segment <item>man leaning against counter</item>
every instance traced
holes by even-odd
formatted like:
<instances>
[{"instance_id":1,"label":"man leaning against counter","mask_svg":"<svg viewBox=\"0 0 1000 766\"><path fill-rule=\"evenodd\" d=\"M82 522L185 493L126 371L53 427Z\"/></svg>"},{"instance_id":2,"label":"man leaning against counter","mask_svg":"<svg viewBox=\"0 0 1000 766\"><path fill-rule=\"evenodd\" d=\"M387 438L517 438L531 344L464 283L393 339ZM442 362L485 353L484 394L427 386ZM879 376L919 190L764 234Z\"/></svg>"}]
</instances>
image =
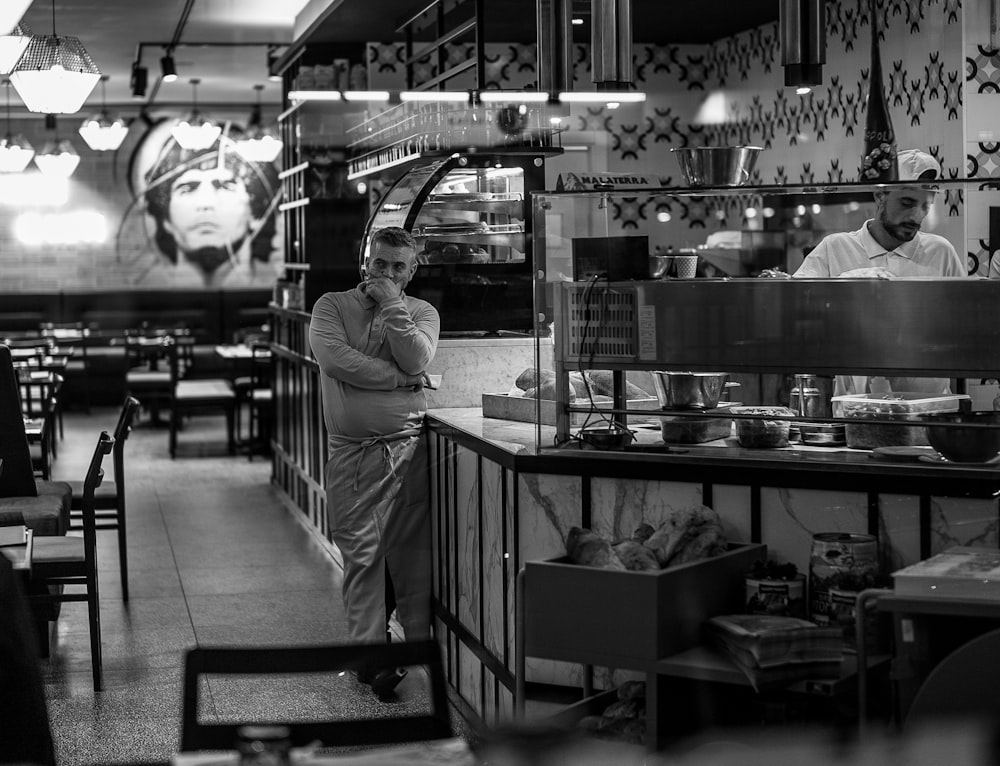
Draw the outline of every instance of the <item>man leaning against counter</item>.
<instances>
[{"instance_id":1,"label":"man leaning against counter","mask_svg":"<svg viewBox=\"0 0 1000 766\"><path fill-rule=\"evenodd\" d=\"M417 269L417 246L410 233L398 228L382 228L372 236L366 280L350 291L325 293L314 305L309 331L310 346L321 370L321 390L329 451L325 475L330 535L342 554L344 571L342 591L351 643L386 643L388 618L395 607L407 641L430 638L431 551L427 457L421 430L427 404L423 388L428 381L425 372L435 355L440 327L438 311L426 301L405 295L404 289ZM391 668L363 668L358 675L382 697L389 693L402 676Z\"/></svg>"}]
</instances>

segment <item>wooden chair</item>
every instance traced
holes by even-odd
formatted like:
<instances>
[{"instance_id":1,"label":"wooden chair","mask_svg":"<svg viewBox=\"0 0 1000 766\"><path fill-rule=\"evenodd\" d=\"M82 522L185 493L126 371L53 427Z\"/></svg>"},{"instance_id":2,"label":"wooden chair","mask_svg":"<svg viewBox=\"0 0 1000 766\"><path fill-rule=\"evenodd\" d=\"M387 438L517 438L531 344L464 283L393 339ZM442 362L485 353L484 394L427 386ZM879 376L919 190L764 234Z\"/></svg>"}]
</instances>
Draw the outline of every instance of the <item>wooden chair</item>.
<instances>
[{"instance_id":1,"label":"wooden chair","mask_svg":"<svg viewBox=\"0 0 1000 766\"><path fill-rule=\"evenodd\" d=\"M312 646L267 648L196 648L188 651L185 658L184 688L182 707L181 751L232 749L237 740L238 728L253 721L214 723L199 720L198 711L199 678L208 675L243 676L261 676L283 674L326 673L363 668L369 662L385 667L424 666L428 672L430 681L430 713L393 718L374 718L313 722L273 721L267 723L288 725L292 746L304 746L317 741L327 746L401 743L452 737L443 667L438 645L432 641L385 644ZM213 696L221 693L213 689Z\"/></svg>"},{"instance_id":2,"label":"wooden chair","mask_svg":"<svg viewBox=\"0 0 1000 766\"><path fill-rule=\"evenodd\" d=\"M175 342L172 336L166 335L149 338L139 335L127 335L124 339L126 362L126 395L139 399L149 411L152 423L156 425L161 424L160 411L169 405L172 395L172 379L169 365L164 365L170 355L171 347Z\"/></svg>"},{"instance_id":3,"label":"wooden chair","mask_svg":"<svg viewBox=\"0 0 1000 766\"><path fill-rule=\"evenodd\" d=\"M227 440L227 449L230 455L235 452L234 422L235 418L235 395L230 381L222 378L188 379L182 377L180 352L177 344L171 344L170 349L171 398L170 405L171 409L169 443L170 458L176 457L177 436L182 426L182 419L187 416L222 413L226 417Z\"/></svg>"},{"instance_id":4,"label":"wooden chair","mask_svg":"<svg viewBox=\"0 0 1000 766\"><path fill-rule=\"evenodd\" d=\"M93 324L88 325L81 321L69 323L41 323L39 331L41 336L50 343L72 347L75 352L73 357L69 359L66 369L67 388L74 393L79 394L84 411L89 414L91 407L91 393L90 382L91 370L88 349L92 344L91 332L97 330L97 326ZM60 439L62 436L62 422L60 417Z\"/></svg>"},{"instance_id":5,"label":"wooden chair","mask_svg":"<svg viewBox=\"0 0 1000 766\"><path fill-rule=\"evenodd\" d=\"M127 395L113 433L114 445L112 454L114 471L114 482L103 482L94 495L96 530L117 530L122 599L127 602L129 598L127 550L126 497L124 448L140 405L139 400ZM69 481L72 488L71 515L71 530L78 531L83 529L82 509L85 486L81 481Z\"/></svg>"},{"instance_id":6,"label":"wooden chair","mask_svg":"<svg viewBox=\"0 0 1000 766\"><path fill-rule=\"evenodd\" d=\"M52 460L57 457L57 447L56 430L58 422L59 400L63 379L61 375L20 365L15 366L18 376L18 389L22 413L25 418L42 420L42 429L40 437L37 442L32 441L32 469L46 481L50 478Z\"/></svg>"},{"instance_id":7,"label":"wooden chair","mask_svg":"<svg viewBox=\"0 0 1000 766\"><path fill-rule=\"evenodd\" d=\"M273 411L273 393L272 388L273 372L270 345L264 342L254 342L251 346L251 382L246 398L249 409L248 418L248 439L246 444L248 459L252 460L254 453L259 451L265 454L269 452Z\"/></svg>"},{"instance_id":8,"label":"wooden chair","mask_svg":"<svg viewBox=\"0 0 1000 766\"><path fill-rule=\"evenodd\" d=\"M83 536L72 535L34 538L33 545L31 582L44 588L48 592L32 594L29 601L40 605L44 604L87 601L88 615L94 688L98 692L103 688L100 618L98 591L98 569L96 557L95 491L101 483L103 475L102 464L104 456L112 451L115 439L105 431L100 433L84 482L82 508ZM78 589L65 586L83 586L82 592Z\"/></svg>"}]
</instances>

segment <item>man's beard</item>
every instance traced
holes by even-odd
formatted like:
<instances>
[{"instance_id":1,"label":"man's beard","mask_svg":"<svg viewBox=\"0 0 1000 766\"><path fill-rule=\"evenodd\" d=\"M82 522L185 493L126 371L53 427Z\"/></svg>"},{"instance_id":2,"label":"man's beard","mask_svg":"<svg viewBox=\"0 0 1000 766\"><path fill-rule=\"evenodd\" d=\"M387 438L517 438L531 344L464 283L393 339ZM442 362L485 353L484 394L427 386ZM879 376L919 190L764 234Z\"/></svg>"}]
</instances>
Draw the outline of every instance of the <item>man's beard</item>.
<instances>
[{"instance_id":1,"label":"man's beard","mask_svg":"<svg viewBox=\"0 0 1000 766\"><path fill-rule=\"evenodd\" d=\"M898 241L903 242L912 240L920 230L919 225L914 227L911 225L895 224L888 221L884 209L879 213L879 222L888 234Z\"/></svg>"}]
</instances>

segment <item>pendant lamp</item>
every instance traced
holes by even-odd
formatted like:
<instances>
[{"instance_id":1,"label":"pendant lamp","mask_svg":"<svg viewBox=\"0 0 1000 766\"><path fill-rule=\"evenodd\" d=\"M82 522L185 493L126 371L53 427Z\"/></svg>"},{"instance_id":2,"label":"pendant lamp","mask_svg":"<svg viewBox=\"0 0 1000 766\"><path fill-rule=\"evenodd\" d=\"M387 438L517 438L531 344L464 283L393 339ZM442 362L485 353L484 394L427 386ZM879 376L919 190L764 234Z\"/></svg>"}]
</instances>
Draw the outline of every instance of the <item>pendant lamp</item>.
<instances>
[{"instance_id":1,"label":"pendant lamp","mask_svg":"<svg viewBox=\"0 0 1000 766\"><path fill-rule=\"evenodd\" d=\"M172 136L183 149L196 151L210 148L221 135L221 126L209 120L202 118L197 108L197 102L196 89L201 79L194 78L190 80L193 93L193 107L192 112L188 119L181 122L172 129Z\"/></svg>"},{"instance_id":2,"label":"pendant lamp","mask_svg":"<svg viewBox=\"0 0 1000 766\"><path fill-rule=\"evenodd\" d=\"M50 114L45 117L46 128L53 130L53 137L46 142L41 151L37 153L34 159L36 165L44 175L61 178L67 178L74 173L80 161L80 156L69 140L59 138L57 130L56 119L54 115Z\"/></svg>"},{"instance_id":3,"label":"pendant lamp","mask_svg":"<svg viewBox=\"0 0 1000 766\"><path fill-rule=\"evenodd\" d=\"M34 150L30 143L20 134L13 134L11 129L10 108L10 89L11 85L9 80L4 79L3 83L6 89L6 133L0 141L0 173L19 173L25 170L34 155Z\"/></svg>"},{"instance_id":4,"label":"pendant lamp","mask_svg":"<svg viewBox=\"0 0 1000 766\"><path fill-rule=\"evenodd\" d=\"M29 110L49 114L78 112L100 79L100 71L79 39L71 36L60 36L55 33L55 0L52 1L53 35L33 35L24 53L10 74L11 82Z\"/></svg>"},{"instance_id":5,"label":"pendant lamp","mask_svg":"<svg viewBox=\"0 0 1000 766\"><path fill-rule=\"evenodd\" d=\"M32 33L27 24L22 21L15 26L6 34L0 36L0 75L8 75L13 69L21 58L29 43Z\"/></svg>"},{"instance_id":6,"label":"pendant lamp","mask_svg":"<svg viewBox=\"0 0 1000 766\"><path fill-rule=\"evenodd\" d=\"M282 151L283 143L272 126L264 126L262 118L261 92L265 86L256 83L253 87L257 95L257 101L252 111L245 135L236 142L236 148L245 159L252 162L269 163L274 162Z\"/></svg>"},{"instance_id":7,"label":"pendant lamp","mask_svg":"<svg viewBox=\"0 0 1000 766\"><path fill-rule=\"evenodd\" d=\"M25 13L31 4L32 0L3 0L0 4L0 30L13 30Z\"/></svg>"},{"instance_id":8,"label":"pendant lamp","mask_svg":"<svg viewBox=\"0 0 1000 766\"><path fill-rule=\"evenodd\" d=\"M89 147L95 151L115 151L120 147L128 132L128 128L121 117L117 115L112 121L106 107L106 94L105 85L109 77L105 75L101 75L101 112L85 120L78 131Z\"/></svg>"}]
</instances>

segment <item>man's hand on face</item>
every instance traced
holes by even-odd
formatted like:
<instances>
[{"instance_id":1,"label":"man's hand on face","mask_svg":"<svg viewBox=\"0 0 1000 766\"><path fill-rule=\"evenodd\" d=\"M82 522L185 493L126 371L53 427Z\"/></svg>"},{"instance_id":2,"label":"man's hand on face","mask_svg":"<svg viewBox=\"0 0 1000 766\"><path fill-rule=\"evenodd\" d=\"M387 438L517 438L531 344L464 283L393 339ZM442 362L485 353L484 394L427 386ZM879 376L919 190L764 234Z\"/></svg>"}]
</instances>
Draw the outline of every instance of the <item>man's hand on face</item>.
<instances>
[{"instance_id":1,"label":"man's hand on face","mask_svg":"<svg viewBox=\"0 0 1000 766\"><path fill-rule=\"evenodd\" d=\"M386 277L369 276L365 293L377 303L381 303L386 300L398 297L401 292L399 286L390 279Z\"/></svg>"}]
</instances>

